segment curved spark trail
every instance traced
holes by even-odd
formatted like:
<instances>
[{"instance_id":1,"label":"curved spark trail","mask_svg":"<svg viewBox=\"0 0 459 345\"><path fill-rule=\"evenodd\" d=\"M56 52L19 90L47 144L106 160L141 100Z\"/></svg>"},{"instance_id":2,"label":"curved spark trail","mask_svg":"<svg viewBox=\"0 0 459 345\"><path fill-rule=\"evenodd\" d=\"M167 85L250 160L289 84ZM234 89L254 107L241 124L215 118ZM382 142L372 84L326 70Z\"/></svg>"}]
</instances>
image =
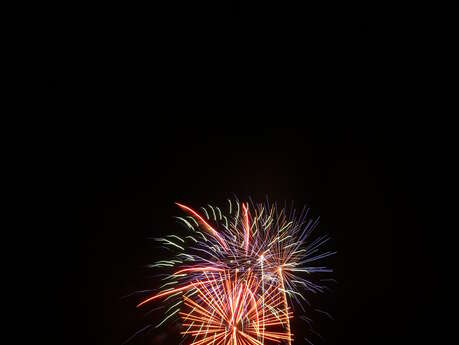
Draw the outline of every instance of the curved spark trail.
<instances>
[{"instance_id":1,"label":"curved spark trail","mask_svg":"<svg viewBox=\"0 0 459 345\"><path fill-rule=\"evenodd\" d=\"M227 213L218 207L209 205L201 208L199 213L190 207L180 203L175 204L187 214L183 217L176 217L185 227L187 232L185 236L170 235L156 240L163 246L177 252L173 257L156 262L151 266L170 273L160 281L162 285L158 291L138 303L137 307L145 307L155 301L161 301L166 310L163 320L155 327L159 327L167 321L181 323L184 340L186 345L257 345L280 344L291 345L294 340L291 323L293 317L292 304L297 304L304 310L303 303L311 295L324 290L320 279L314 279L315 276L330 273L330 269L317 263L336 253L322 250L329 238L325 236L312 237L319 221L310 218L306 209L298 213L294 210L279 209L276 204L252 204L229 200L229 209Z\"/></svg>"},{"instance_id":2,"label":"curved spark trail","mask_svg":"<svg viewBox=\"0 0 459 345\"><path fill-rule=\"evenodd\" d=\"M217 231L212 227L195 211L189 207L184 205L177 202L176 201L176 205L189 212L194 216L203 224L205 228L213 234L224 248L226 249L228 248L226 243Z\"/></svg>"}]
</instances>

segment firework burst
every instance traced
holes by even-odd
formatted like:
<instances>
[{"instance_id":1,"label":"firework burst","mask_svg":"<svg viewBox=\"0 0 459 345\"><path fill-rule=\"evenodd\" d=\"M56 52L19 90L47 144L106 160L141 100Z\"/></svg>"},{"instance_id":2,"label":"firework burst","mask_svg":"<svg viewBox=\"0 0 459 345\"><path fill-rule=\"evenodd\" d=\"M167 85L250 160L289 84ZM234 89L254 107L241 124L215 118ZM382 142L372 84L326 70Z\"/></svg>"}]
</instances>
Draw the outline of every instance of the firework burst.
<instances>
[{"instance_id":1,"label":"firework burst","mask_svg":"<svg viewBox=\"0 0 459 345\"><path fill-rule=\"evenodd\" d=\"M307 208L298 213L293 209L279 209L276 204L251 204L228 200L228 207L225 213L219 207L208 205L197 210L180 203L175 203L185 214L175 218L187 228L186 236L169 235L156 240L176 254L168 260L161 260L150 266L171 272L162 279L163 283L157 292L139 302L137 307L143 308L155 301L161 301L167 310L162 321L156 327L173 320L182 322L182 333L187 345L241 345L292 344L294 338L290 323L293 316L293 303L303 308L308 293L324 292L325 287L314 282L311 277L317 273L330 273L330 269L317 263L335 253L321 250L329 238L324 235L312 238L311 234L318 227L318 219L309 218Z\"/></svg>"}]
</instances>

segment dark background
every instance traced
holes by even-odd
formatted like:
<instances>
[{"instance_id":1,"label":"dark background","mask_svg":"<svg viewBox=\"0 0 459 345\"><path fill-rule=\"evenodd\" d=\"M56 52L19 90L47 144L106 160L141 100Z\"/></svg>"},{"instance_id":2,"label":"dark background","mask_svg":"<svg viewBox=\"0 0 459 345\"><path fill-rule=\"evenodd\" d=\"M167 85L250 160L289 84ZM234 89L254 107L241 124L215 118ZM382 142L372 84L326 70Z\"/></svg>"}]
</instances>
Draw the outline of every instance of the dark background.
<instances>
[{"instance_id":1,"label":"dark background","mask_svg":"<svg viewBox=\"0 0 459 345\"><path fill-rule=\"evenodd\" d=\"M330 293L317 300L318 306L332 314L334 322L315 314L313 328L324 337L322 342L303 329L295 329L296 336L307 335L316 343L337 344L382 344L399 339L422 341L437 339L435 328L435 287L439 276L433 262L436 247L432 232L433 221L436 216L432 208L433 187L429 184L434 160L427 144L403 132L369 132L350 127L337 129L315 126L299 126L295 128L246 127L241 123L234 128L222 127L156 127L149 133L119 129L115 134L108 129L90 133L84 130L65 151L67 163L60 168L66 177L61 186L69 201L65 206L70 213L61 239L60 260L52 262L58 270L59 288L58 299L67 301L60 305L62 318L59 322L66 343L120 344L149 322L160 316L154 313L148 317L134 307L139 298L121 298L131 292L157 286L143 266L158 258L158 251L146 237L175 232L179 227L171 217L180 213L172 203L177 200L196 206L210 202L221 204L235 193L242 199L264 200L265 196L281 202L294 200L297 205L310 204L314 214L321 216L322 231L330 233L338 255L328 263L333 266L338 283ZM167 344L159 331L139 336L133 343ZM169 342L177 342L173 329L168 329ZM218 114L212 114L221 121L232 120Z\"/></svg>"},{"instance_id":2,"label":"dark background","mask_svg":"<svg viewBox=\"0 0 459 345\"><path fill-rule=\"evenodd\" d=\"M420 3L308 3L240 2L187 3L165 2L154 6L99 2L62 7L50 6L42 25L47 29L42 42L47 56L43 65L46 111L56 117L39 123L47 129L38 132L46 147L37 154L37 167L44 167L43 195L50 195L57 208L47 211L59 222L56 231L46 231L44 237L51 250L39 252L52 272L53 321L41 329L65 344L121 344L150 320L134 307L138 299L121 297L154 284L142 267L159 255L145 238L175 231L177 226L171 217L178 214L174 201L182 201L196 207L205 203L222 204L235 193L240 199L294 201L298 207L308 203L316 216L321 215L322 231L330 233L338 255L331 261L338 284L317 302L336 319L332 321L316 314L314 328L325 340L312 337L314 344L386 344L397 340L412 342L438 342L442 335L439 319L440 244L445 234L439 226L437 191L443 180L444 163L442 138L448 137L438 125L443 102L426 91L431 77L439 72L426 69L426 44L438 45L443 36L433 34L432 28L449 23L438 19L439 10ZM167 341L158 332L139 336L133 343L176 344L175 330L169 329ZM304 329L294 329L298 337L310 334Z\"/></svg>"}]
</instances>

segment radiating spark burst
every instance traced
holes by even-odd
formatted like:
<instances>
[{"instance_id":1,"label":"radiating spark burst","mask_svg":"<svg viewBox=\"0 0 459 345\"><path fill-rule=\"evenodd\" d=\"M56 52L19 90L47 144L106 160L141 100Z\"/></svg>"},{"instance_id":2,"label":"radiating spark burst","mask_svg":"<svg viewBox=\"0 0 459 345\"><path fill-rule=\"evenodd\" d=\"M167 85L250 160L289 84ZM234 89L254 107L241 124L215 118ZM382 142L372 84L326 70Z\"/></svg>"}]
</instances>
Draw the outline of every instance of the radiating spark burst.
<instances>
[{"instance_id":1,"label":"radiating spark burst","mask_svg":"<svg viewBox=\"0 0 459 345\"><path fill-rule=\"evenodd\" d=\"M296 302L304 311L303 302L307 302L307 294L323 292L325 287L314 282L312 277L317 273L330 273L331 269L316 263L334 254L330 251L320 251L329 238L326 234L312 239L311 235L318 225L318 219L314 220L308 216L308 208L298 213L294 210L279 209L276 204L250 204L228 200L228 213L223 213L218 207L209 205L202 207L197 211L181 203L176 203L187 215L177 218L190 232L182 237L171 235L157 239L164 246L177 252L172 259L159 261L150 266L173 270L164 279L159 291L140 302L137 306L141 307L155 300L160 300L172 304L167 308L164 318L156 327L160 326L169 320L182 321L183 333L188 344L195 345L258 345L277 343L292 344L293 338L290 322L292 315L292 303Z\"/></svg>"},{"instance_id":2,"label":"radiating spark burst","mask_svg":"<svg viewBox=\"0 0 459 345\"><path fill-rule=\"evenodd\" d=\"M195 336L191 345L218 344L239 344L260 345L263 324L266 329L264 337L278 343L284 340L290 340L292 334L283 330L285 320L291 317L291 311L284 315L282 292L276 288L271 288L265 292L264 301L257 293L261 282L252 274L246 275L245 279L238 279L236 274L232 279L228 271L224 274L218 273L220 279L210 284L199 282L193 284L198 293L195 299L185 297L185 305L190 311L181 313L185 330L181 334ZM263 316L262 311L263 307L270 311Z\"/></svg>"}]
</instances>

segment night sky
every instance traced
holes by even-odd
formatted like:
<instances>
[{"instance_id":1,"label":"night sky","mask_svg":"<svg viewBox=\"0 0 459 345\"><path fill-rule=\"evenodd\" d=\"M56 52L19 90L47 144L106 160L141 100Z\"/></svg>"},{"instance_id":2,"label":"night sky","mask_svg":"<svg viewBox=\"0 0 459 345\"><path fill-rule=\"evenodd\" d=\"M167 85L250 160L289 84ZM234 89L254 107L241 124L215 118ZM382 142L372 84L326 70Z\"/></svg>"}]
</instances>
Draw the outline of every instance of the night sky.
<instances>
[{"instance_id":1,"label":"night sky","mask_svg":"<svg viewBox=\"0 0 459 345\"><path fill-rule=\"evenodd\" d=\"M430 224L429 189L424 180L428 162L424 158L424 147L414 142L404 142L395 132L388 138L385 133L364 133L351 128L334 129L307 127L285 129L200 127L170 127L156 128L156 133L168 133L148 136L145 132L87 133L84 140L77 140L67 151L69 165L64 168L68 174L62 186L71 196L69 226L65 231L67 240L61 250L66 261L53 263L60 271L60 291L57 297L74 296L62 306L65 310L62 328L68 343L120 344L150 321L159 320L160 312L146 317L134 307L140 298L121 298L135 291L154 287L157 283L143 266L158 258L161 254L147 238L176 232L182 228L171 218L180 213L173 201L181 201L196 207L210 202L224 206L226 198L235 194L242 200L263 201L267 195L272 200L310 206L314 215L321 217L321 231L329 233L333 239L330 246L339 252L329 263L335 270L334 276L338 282L329 293L313 300L319 307L333 315L334 321L315 315L314 329L322 335L324 344L384 344L395 339L429 339L433 335L431 315L434 298L435 271L432 262L434 245L429 239ZM177 341L176 330L167 329L136 337L134 344L164 344ZM307 334L306 328L298 327L295 332L298 336Z\"/></svg>"},{"instance_id":2,"label":"night sky","mask_svg":"<svg viewBox=\"0 0 459 345\"><path fill-rule=\"evenodd\" d=\"M318 307L330 313L334 320L315 314L313 327L323 337L322 341L295 322L297 338L310 337L314 344L387 344L395 341L436 343L439 339L438 302L441 263L436 261L442 234L438 221L436 192L442 180L440 132L418 113L431 107L407 82L419 84L425 76L403 52L422 38L412 36L412 29L422 21L409 6L354 3L348 5L310 4L301 9L285 4L237 1L181 6L167 2L155 8L121 4L95 4L72 9L47 22L52 53L45 71L47 114L56 114L56 119L43 121L47 131L39 131L47 148L36 155L49 183L42 186L56 191L52 198L63 212L53 212L52 218L59 220L57 229L43 235L52 250L41 253L52 272L57 321L43 329L64 344L96 344L119 345L151 321L162 315L154 312L148 316L135 308L140 298L122 296L158 285L145 267L163 254L147 239L181 230L172 217L181 214L173 202L180 201L194 207L210 203L223 206L235 194L240 200L294 202L296 206L310 205L313 215L321 217L320 231L332 235L330 247L339 253L328 261L337 281L331 292L314 299ZM136 337L131 344L178 344L177 329L166 328ZM402 123L403 114L416 115L415 119ZM360 115L364 120L351 120L352 115ZM419 26L418 34L426 31L426 26Z\"/></svg>"}]
</instances>

